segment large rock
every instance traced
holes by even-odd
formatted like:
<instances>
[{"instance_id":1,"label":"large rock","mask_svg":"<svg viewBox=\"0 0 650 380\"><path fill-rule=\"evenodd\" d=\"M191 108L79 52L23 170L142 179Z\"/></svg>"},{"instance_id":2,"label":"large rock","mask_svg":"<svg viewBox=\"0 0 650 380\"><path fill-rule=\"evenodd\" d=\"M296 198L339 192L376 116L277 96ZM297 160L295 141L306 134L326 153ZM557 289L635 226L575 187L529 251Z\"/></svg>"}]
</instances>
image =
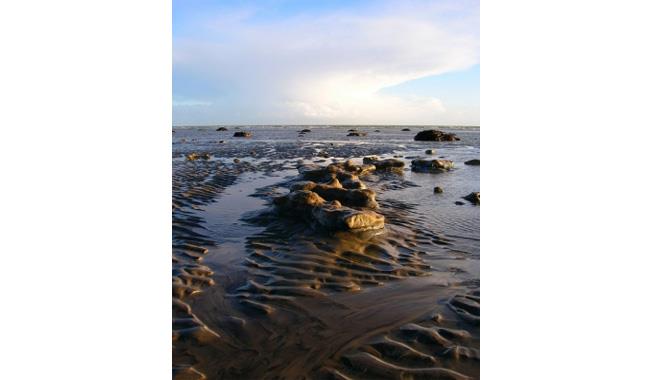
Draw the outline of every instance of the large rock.
<instances>
[{"instance_id":1,"label":"large rock","mask_svg":"<svg viewBox=\"0 0 650 380\"><path fill-rule=\"evenodd\" d=\"M461 140L456 135L452 133L448 133L436 130L426 130L424 131L418 132L414 138L415 141L456 141Z\"/></svg>"},{"instance_id":2,"label":"large rock","mask_svg":"<svg viewBox=\"0 0 650 380\"><path fill-rule=\"evenodd\" d=\"M449 160L433 159L434 160L420 159L416 159L411 162L412 171L442 172L450 170L454 166L453 161Z\"/></svg>"},{"instance_id":3,"label":"large rock","mask_svg":"<svg viewBox=\"0 0 650 380\"><path fill-rule=\"evenodd\" d=\"M327 184L304 181L294 183L290 188L292 192L299 191L310 191L318 195L327 201L337 201L344 205L349 207L370 208L374 208L378 207L375 197L377 196L374 191L365 188L361 189L346 189L337 179L333 179Z\"/></svg>"},{"instance_id":4,"label":"large rock","mask_svg":"<svg viewBox=\"0 0 650 380\"><path fill-rule=\"evenodd\" d=\"M299 216L309 221L313 221L328 229L339 230L350 230L359 231L375 229L379 229L384 227L384 217L376 212L367 210L356 210L343 206L340 201L335 200L328 202L313 191L303 190L298 190L284 196L275 198L274 203L280 212L292 216Z\"/></svg>"},{"instance_id":5,"label":"large rock","mask_svg":"<svg viewBox=\"0 0 650 380\"><path fill-rule=\"evenodd\" d=\"M248 138L252 137L252 133L247 131L239 131L234 133L233 137L241 137Z\"/></svg>"}]
</instances>

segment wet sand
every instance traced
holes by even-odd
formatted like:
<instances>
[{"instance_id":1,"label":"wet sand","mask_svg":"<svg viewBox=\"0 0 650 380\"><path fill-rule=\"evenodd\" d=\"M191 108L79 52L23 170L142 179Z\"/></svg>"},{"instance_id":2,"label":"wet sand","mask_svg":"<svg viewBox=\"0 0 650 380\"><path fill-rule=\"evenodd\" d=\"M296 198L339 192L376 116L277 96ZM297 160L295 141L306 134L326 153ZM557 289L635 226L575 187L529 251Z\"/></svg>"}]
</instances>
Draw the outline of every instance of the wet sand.
<instances>
[{"instance_id":1,"label":"wet sand","mask_svg":"<svg viewBox=\"0 0 650 380\"><path fill-rule=\"evenodd\" d=\"M253 126L218 131L214 128L176 129L173 139L173 372L177 379L393 379L478 378L480 350L479 207L462 198L479 190L479 166L463 165L465 161L480 158L479 129L455 130L461 141L445 142L413 141L413 136L425 127L411 127L409 132L397 127L267 127ZM289 193L291 185L302 179L297 167L308 164L325 165L349 160L361 166L363 157L373 155L401 160L406 168L394 171L373 170L357 177L376 194L377 207L373 210L385 218L384 229L364 231L336 231L327 229L291 213L279 214L272 200ZM454 160L454 169L441 172L411 172L409 163L416 158ZM232 137L236 131L251 131L251 138ZM368 135L349 136L349 129L356 129ZM444 192L434 194L433 187L440 186ZM435 149L435 154L425 154L426 149Z\"/></svg>"}]
</instances>

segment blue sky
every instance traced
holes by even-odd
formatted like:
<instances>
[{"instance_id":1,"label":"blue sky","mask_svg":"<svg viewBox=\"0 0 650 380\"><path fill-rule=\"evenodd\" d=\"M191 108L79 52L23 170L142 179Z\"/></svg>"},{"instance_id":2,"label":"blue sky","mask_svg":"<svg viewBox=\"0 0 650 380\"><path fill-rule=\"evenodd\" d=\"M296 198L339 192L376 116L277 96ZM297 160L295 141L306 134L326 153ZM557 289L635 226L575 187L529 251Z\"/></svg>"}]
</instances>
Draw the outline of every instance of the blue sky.
<instances>
[{"instance_id":1,"label":"blue sky","mask_svg":"<svg viewBox=\"0 0 650 380\"><path fill-rule=\"evenodd\" d=\"M434 124L479 125L479 1L241 1L173 0L173 121L175 125L206 124Z\"/></svg>"}]
</instances>

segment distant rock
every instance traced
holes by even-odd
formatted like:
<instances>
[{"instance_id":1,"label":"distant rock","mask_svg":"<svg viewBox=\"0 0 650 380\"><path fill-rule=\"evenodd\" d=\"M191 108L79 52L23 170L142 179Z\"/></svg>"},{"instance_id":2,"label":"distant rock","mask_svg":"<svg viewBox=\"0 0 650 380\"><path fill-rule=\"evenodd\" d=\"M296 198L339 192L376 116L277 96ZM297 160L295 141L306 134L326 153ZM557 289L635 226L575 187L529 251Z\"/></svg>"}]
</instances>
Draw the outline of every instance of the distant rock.
<instances>
[{"instance_id":1,"label":"distant rock","mask_svg":"<svg viewBox=\"0 0 650 380\"><path fill-rule=\"evenodd\" d=\"M239 131L241 132L235 132L233 136L234 137L241 137L248 138L252 137L252 132L244 131L245 132Z\"/></svg>"},{"instance_id":2,"label":"distant rock","mask_svg":"<svg viewBox=\"0 0 650 380\"><path fill-rule=\"evenodd\" d=\"M434 160L420 159L416 159L411 162L411 167L413 171L441 172L450 170L454 167L453 161L449 160L433 159Z\"/></svg>"},{"instance_id":3,"label":"distant rock","mask_svg":"<svg viewBox=\"0 0 650 380\"><path fill-rule=\"evenodd\" d=\"M227 131L229 130L225 127L220 127L215 130L217 131Z\"/></svg>"},{"instance_id":4,"label":"distant rock","mask_svg":"<svg viewBox=\"0 0 650 380\"><path fill-rule=\"evenodd\" d=\"M360 137L367 136L367 133L365 132L351 132L346 136L351 137Z\"/></svg>"},{"instance_id":5,"label":"distant rock","mask_svg":"<svg viewBox=\"0 0 650 380\"><path fill-rule=\"evenodd\" d=\"M204 160L208 160L210 157L211 156L207 153L199 153L195 152L186 155L186 159L189 161L192 161L200 159Z\"/></svg>"},{"instance_id":6,"label":"distant rock","mask_svg":"<svg viewBox=\"0 0 650 380\"><path fill-rule=\"evenodd\" d=\"M375 166L376 170L386 170L401 169L406 165L403 161L395 159L387 159L381 160L376 156L369 156L363 158L363 163L367 164L371 164Z\"/></svg>"},{"instance_id":7,"label":"distant rock","mask_svg":"<svg viewBox=\"0 0 650 380\"><path fill-rule=\"evenodd\" d=\"M480 160L478 159L473 159L465 162L466 165L477 166L481 165L480 164Z\"/></svg>"},{"instance_id":8,"label":"distant rock","mask_svg":"<svg viewBox=\"0 0 650 380\"><path fill-rule=\"evenodd\" d=\"M480 192L473 192L462 198L474 204L475 205L480 205Z\"/></svg>"},{"instance_id":9,"label":"distant rock","mask_svg":"<svg viewBox=\"0 0 650 380\"><path fill-rule=\"evenodd\" d=\"M373 132L382 132L380 130L376 130Z\"/></svg>"},{"instance_id":10,"label":"distant rock","mask_svg":"<svg viewBox=\"0 0 650 380\"><path fill-rule=\"evenodd\" d=\"M456 141L461 140L456 135L452 133L448 133L436 130L426 130L424 131L418 132L414 138L415 141Z\"/></svg>"},{"instance_id":11,"label":"distant rock","mask_svg":"<svg viewBox=\"0 0 650 380\"><path fill-rule=\"evenodd\" d=\"M312 131L309 129L304 129L299 132L301 133L308 133Z\"/></svg>"},{"instance_id":12,"label":"distant rock","mask_svg":"<svg viewBox=\"0 0 650 380\"><path fill-rule=\"evenodd\" d=\"M412 131L408 128L403 128L402 131Z\"/></svg>"},{"instance_id":13,"label":"distant rock","mask_svg":"<svg viewBox=\"0 0 650 380\"><path fill-rule=\"evenodd\" d=\"M435 187L434 188L434 193L439 193L437 194L443 193L443 189L441 187L437 186Z\"/></svg>"},{"instance_id":14,"label":"distant rock","mask_svg":"<svg viewBox=\"0 0 650 380\"><path fill-rule=\"evenodd\" d=\"M455 204L458 205L464 205L464 202L458 201L456 201Z\"/></svg>"}]
</instances>

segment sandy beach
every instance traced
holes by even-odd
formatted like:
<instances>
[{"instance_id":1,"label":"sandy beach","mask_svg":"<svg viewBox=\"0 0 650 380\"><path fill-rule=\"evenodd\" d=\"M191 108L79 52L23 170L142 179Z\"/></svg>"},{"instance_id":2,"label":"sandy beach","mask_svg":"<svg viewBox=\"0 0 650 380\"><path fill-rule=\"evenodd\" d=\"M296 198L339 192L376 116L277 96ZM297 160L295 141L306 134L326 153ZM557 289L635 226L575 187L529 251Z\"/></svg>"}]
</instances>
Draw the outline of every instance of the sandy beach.
<instances>
[{"instance_id":1,"label":"sandy beach","mask_svg":"<svg viewBox=\"0 0 650 380\"><path fill-rule=\"evenodd\" d=\"M479 378L480 293L479 270L480 205L479 197L480 168L480 148L479 128L434 128L457 136L458 141L415 141L416 134L432 127L364 126L229 126L219 127L175 127L173 135L173 275L173 371L176 379L370 379L374 378L457 379Z\"/></svg>"}]
</instances>

